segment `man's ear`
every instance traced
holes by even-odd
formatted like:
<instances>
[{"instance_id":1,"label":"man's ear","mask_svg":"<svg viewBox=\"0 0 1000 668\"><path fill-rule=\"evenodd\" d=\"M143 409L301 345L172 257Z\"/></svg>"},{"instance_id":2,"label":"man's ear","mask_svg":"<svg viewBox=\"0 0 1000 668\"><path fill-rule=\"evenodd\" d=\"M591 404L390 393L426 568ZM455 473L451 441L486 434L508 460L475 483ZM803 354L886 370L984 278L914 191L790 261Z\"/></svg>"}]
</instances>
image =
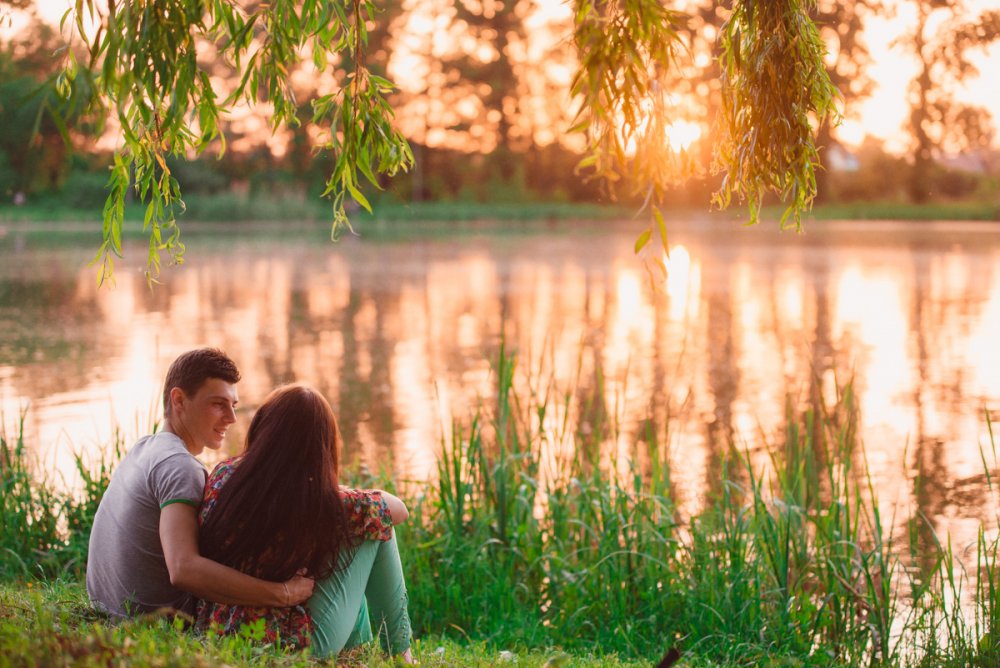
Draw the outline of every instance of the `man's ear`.
<instances>
[{"instance_id":1,"label":"man's ear","mask_svg":"<svg viewBox=\"0 0 1000 668\"><path fill-rule=\"evenodd\" d=\"M176 415L178 410L183 408L183 404L187 399L186 395L180 387L175 387L170 389L169 397L171 409L171 414Z\"/></svg>"}]
</instances>

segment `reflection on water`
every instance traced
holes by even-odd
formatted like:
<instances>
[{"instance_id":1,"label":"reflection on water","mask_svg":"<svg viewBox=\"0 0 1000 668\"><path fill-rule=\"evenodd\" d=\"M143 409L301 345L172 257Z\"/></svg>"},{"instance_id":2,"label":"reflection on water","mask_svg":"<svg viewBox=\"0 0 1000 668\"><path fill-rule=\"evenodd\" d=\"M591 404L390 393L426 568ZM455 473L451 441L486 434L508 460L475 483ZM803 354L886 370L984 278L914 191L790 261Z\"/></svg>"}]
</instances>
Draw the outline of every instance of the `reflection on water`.
<instances>
[{"instance_id":1,"label":"reflection on water","mask_svg":"<svg viewBox=\"0 0 1000 668\"><path fill-rule=\"evenodd\" d=\"M1000 404L1000 244L997 226L815 225L804 236L702 225L673 229L668 278L654 287L631 252L634 230L551 235L485 235L440 241L381 243L351 240L336 247L310 240L250 241L233 247L229 239L195 239L185 267L166 272L165 283L150 293L136 267L120 267L115 290L98 289L85 252L37 248L11 234L0 242L0 403L8 433L25 405L27 436L43 462L71 482L73 449L95 455L118 422L131 440L159 418L159 384L169 361L185 349L206 344L225 348L242 367L241 404L246 407L227 447L236 450L253 408L277 384L298 379L316 385L336 406L349 458L420 481L433 475L435 454L453 418L464 419L494 392L490 366L503 336L541 392L544 378L575 395L546 416L556 426L570 410L585 430L602 419L621 420L620 445L632 444L642 428L669 429L670 458L683 509L694 510L718 479L727 442L748 447L764 465L763 441L774 442L782 430L786 401L817 404L853 377L860 403L862 434L881 503L907 518L922 512L936 529L972 541L980 520L995 517L979 449L988 442L985 411ZM553 448L572 448L571 435Z\"/></svg>"}]
</instances>

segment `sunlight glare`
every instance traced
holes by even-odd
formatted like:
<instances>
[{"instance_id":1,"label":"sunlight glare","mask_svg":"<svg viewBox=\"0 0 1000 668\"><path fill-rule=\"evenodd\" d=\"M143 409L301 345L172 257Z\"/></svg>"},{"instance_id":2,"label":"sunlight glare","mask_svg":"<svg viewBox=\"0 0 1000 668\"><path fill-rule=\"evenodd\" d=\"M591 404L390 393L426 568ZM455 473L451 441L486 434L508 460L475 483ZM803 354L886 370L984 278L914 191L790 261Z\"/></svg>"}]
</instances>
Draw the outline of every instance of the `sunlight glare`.
<instances>
[{"instance_id":1,"label":"sunlight glare","mask_svg":"<svg viewBox=\"0 0 1000 668\"><path fill-rule=\"evenodd\" d=\"M866 127L861 121L849 119L845 119L837 128L837 138L847 145L854 146L861 146L867 133Z\"/></svg>"},{"instance_id":2,"label":"sunlight glare","mask_svg":"<svg viewBox=\"0 0 1000 668\"><path fill-rule=\"evenodd\" d=\"M641 277L634 271L624 270L619 274L616 291L618 316L623 323L637 323L642 309L641 290Z\"/></svg>"},{"instance_id":3,"label":"sunlight glare","mask_svg":"<svg viewBox=\"0 0 1000 668\"><path fill-rule=\"evenodd\" d=\"M803 297L801 275L788 276L780 287L781 295L781 314L776 320L775 327L780 322L786 323L792 327L803 327Z\"/></svg>"},{"instance_id":4,"label":"sunlight glare","mask_svg":"<svg viewBox=\"0 0 1000 668\"><path fill-rule=\"evenodd\" d=\"M689 148L702 134L702 126L692 121L684 120L673 122L667 126L666 132L669 142L670 148L676 151L685 150Z\"/></svg>"},{"instance_id":5,"label":"sunlight glare","mask_svg":"<svg viewBox=\"0 0 1000 668\"><path fill-rule=\"evenodd\" d=\"M689 315L691 297L692 293L697 294L700 268L696 265L692 266L691 255L685 245L679 244L671 247L669 255L664 254L662 259L667 269L667 273L665 281L665 289L669 299L669 319L675 322L685 322Z\"/></svg>"},{"instance_id":6,"label":"sunlight glare","mask_svg":"<svg viewBox=\"0 0 1000 668\"><path fill-rule=\"evenodd\" d=\"M885 261L886 268L864 270L858 260L847 264L836 281L835 337L853 337L864 352L857 362L858 368L863 369L865 381L861 403L863 415L878 419L877 429L889 424L895 425L898 431L911 438L914 434L914 418L911 410L902 399L912 385L912 371L907 355L910 331L908 295L910 286L907 278L893 272L888 257ZM886 466L891 464L882 452L872 452L873 465ZM888 432L883 430L877 437L887 437Z\"/></svg>"},{"instance_id":7,"label":"sunlight glare","mask_svg":"<svg viewBox=\"0 0 1000 668\"><path fill-rule=\"evenodd\" d=\"M644 328L647 328L654 318L646 316L642 295L643 279L638 270L632 268L616 267L614 315L611 317L604 361L608 397L614 397L616 392L621 392L625 371L629 366L634 350L640 349L637 345Z\"/></svg>"}]
</instances>

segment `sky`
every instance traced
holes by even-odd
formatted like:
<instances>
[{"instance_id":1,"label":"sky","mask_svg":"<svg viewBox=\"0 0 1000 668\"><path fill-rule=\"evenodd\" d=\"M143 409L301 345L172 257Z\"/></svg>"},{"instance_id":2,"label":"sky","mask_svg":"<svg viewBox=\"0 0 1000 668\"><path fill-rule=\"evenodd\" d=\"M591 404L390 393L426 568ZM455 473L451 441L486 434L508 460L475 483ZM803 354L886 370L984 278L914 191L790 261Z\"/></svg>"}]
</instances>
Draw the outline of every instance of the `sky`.
<instances>
[{"instance_id":1,"label":"sky","mask_svg":"<svg viewBox=\"0 0 1000 668\"><path fill-rule=\"evenodd\" d=\"M869 18L866 30L866 41L872 57L870 73L875 83L874 93L868 98L845 110L845 120L838 133L842 141L850 145L859 145L867 133L884 141L888 150L897 153L905 152L907 140L902 128L908 113L906 101L907 87L916 72L916 63L892 43L915 24L916 14L912 0L888 0L887 4L894 10L894 16ZM1000 146L1000 86L995 83L996 72L1000 72L1000 43L996 43L985 52L977 51L970 53L970 59L979 68L980 76L966 82L958 93L959 100L985 107L992 115L997 132L996 144ZM40 14L56 23L69 6L69 0L37 0ZM989 9L1000 9L1000 0L964 0L971 17ZM564 4L568 0L535 0L541 5L551 4L556 5ZM556 12L566 9L553 7ZM683 0L676 4L683 7Z\"/></svg>"},{"instance_id":2,"label":"sky","mask_svg":"<svg viewBox=\"0 0 1000 668\"><path fill-rule=\"evenodd\" d=\"M906 138L901 129L908 113L906 101L907 87L917 72L917 64L900 51L900 47L893 47L893 41L916 25L916 14L912 2L894 0L896 16L891 18L870 17L866 30L866 40L872 59L870 73L877 87L872 96L846 111L847 118L840 129L840 136L846 143L859 144L866 133L881 138L893 152L901 152L905 147ZM980 76L967 82L957 94L961 101L985 107L991 114L1000 136L1000 87L996 82L996 74L1000 69L1000 43L994 43L988 51L971 51L968 58L979 68ZM1000 0L966 0L970 15L978 15L988 9L1000 9Z\"/></svg>"}]
</instances>

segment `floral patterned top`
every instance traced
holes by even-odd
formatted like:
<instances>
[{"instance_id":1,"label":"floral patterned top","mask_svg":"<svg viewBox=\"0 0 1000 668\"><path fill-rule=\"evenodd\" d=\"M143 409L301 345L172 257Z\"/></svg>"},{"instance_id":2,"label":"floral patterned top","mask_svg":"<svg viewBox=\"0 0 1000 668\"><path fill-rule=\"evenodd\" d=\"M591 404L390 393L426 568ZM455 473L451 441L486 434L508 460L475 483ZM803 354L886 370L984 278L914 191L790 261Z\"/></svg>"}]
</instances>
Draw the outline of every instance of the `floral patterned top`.
<instances>
[{"instance_id":1,"label":"floral patterned top","mask_svg":"<svg viewBox=\"0 0 1000 668\"><path fill-rule=\"evenodd\" d=\"M242 633L271 644L279 640L286 646L305 647L311 643L312 621L307 608L304 604L283 608L220 604L202 600L197 603L196 624L198 629L221 635ZM379 491L341 488L340 495L354 535L360 539L386 541L392 537L392 522L387 503ZM242 459L235 456L218 464L207 480L198 521L203 524L214 509L220 491Z\"/></svg>"}]
</instances>

